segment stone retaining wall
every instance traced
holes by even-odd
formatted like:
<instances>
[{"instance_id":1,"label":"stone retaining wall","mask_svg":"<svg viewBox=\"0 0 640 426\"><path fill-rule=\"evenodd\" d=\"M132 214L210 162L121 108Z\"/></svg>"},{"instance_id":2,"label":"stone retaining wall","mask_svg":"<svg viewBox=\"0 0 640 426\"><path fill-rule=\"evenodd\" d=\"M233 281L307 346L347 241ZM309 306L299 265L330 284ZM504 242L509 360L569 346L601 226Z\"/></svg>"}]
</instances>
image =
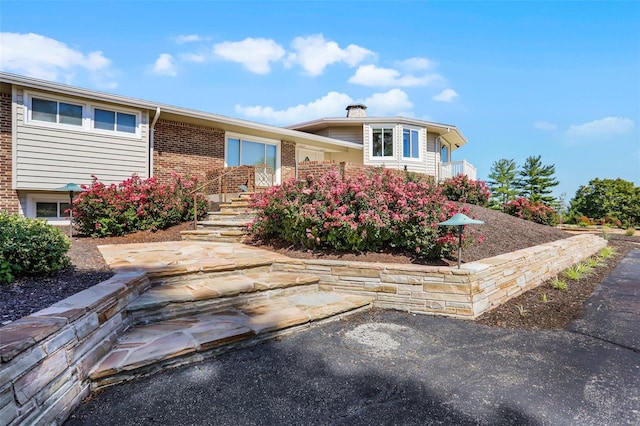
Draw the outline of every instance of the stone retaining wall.
<instances>
[{"instance_id":1,"label":"stone retaining wall","mask_svg":"<svg viewBox=\"0 0 640 426\"><path fill-rule=\"evenodd\" d=\"M74 295L36 313L11 323L0 330L0 425L38 425L61 424L90 392L89 372L100 359L109 351L119 335L129 324L124 310L129 303L137 298L150 284L144 272L135 271L116 275L110 279Z\"/></svg>"},{"instance_id":2,"label":"stone retaining wall","mask_svg":"<svg viewBox=\"0 0 640 426\"><path fill-rule=\"evenodd\" d=\"M581 235L462 265L461 270L454 267L439 267L401 264L390 264L321 260L296 260L274 264L274 270L291 271L305 270L321 277L319 289L373 296L375 307L469 319L473 319L499 305L518 294L535 287L572 265L596 253L607 244L606 240L594 235Z\"/></svg>"}]
</instances>

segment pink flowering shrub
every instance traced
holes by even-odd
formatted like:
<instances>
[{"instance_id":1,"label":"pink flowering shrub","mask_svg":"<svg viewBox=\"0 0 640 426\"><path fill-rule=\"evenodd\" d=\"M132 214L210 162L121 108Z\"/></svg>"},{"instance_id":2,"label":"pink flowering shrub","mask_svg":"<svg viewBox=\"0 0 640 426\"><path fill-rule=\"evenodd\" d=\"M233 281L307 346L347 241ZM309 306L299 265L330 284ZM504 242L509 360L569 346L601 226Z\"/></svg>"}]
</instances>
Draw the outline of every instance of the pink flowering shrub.
<instances>
[{"instance_id":1,"label":"pink flowering shrub","mask_svg":"<svg viewBox=\"0 0 640 426\"><path fill-rule=\"evenodd\" d=\"M451 228L436 225L462 210L443 196L439 188L431 182L417 182L407 181L386 171L378 171L367 176L361 175L356 178L342 180L336 172L330 172L318 178L308 174L306 181L290 180L253 197L251 206L259 212L250 229L257 236L264 239L278 238L298 246L310 248L329 248L347 251L376 251L383 247L397 248L422 257L442 257L456 247L457 239Z\"/></svg>"},{"instance_id":2,"label":"pink flowering shrub","mask_svg":"<svg viewBox=\"0 0 640 426\"><path fill-rule=\"evenodd\" d=\"M193 214L193 195L189 193L197 183L197 177L186 179L176 173L172 173L172 180L169 185L159 184L155 178L142 179L136 175L118 184L104 185L93 175L93 183L89 186L83 186L84 191L73 201L73 217L82 234L98 237L121 235L139 230L152 230L163 229L190 219ZM204 215L207 208L207 201L202 193L198 193L197 200L198 216Z\"/></svg>"},{"instance_id":3,"label":"pink flowering shrub","mask_svg":"<svg viewBox=\"0 0 640 426\"><path fill-rule=\"evenodd\" d=\"M518 199L507 202L504 206L504 210L507 214L540 224L552 226L556 225L558 221L558 216L555 210L552 206L548 206L539 201L532 203L529 199L522 197L518 198Z\"/></svg>"},{"instance_id":4,"label":"pink flowering shrub","mask_svg":"<svg viewBox=\"0 0 640 426\"><path fill-rule=\"evenodd\" d=\"M486 183L480 180L471 180L465 175L460 174L452 178L445 180L441 185L443 194L450 200L482 206L486 206L487 205L491 195L490 191Z\"/></svg>"}]
</instances>

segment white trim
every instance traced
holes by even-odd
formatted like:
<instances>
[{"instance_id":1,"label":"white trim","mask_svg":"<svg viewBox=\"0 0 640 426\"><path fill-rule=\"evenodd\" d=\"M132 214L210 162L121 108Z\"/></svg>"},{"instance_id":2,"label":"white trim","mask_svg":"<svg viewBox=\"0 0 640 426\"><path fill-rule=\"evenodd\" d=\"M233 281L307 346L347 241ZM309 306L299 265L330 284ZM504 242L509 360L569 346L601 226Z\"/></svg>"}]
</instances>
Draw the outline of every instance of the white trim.
<instances>
[{"instance_id":1,"label":"white trim","mask_svg":"<svg viewBox=\"0 0 640 426\"><path fill-rule=\"evenodd\" d=\"M369 135L369 161L382 161L396 160L398 157L396 150L397 148L397 131L398 127L397 124L392 125L388 125L376 123L374 124L370 124L368 129ZM374 129L392 130L392 146L393 152L392 156L375 156L373 152L373 133ZM382 150L384 154L384 140L383 142Z\"/></svg>"},{"instance_id":2,"label":"white trim","mask_svg":"<svg viewBox=\"0 0 640 426\"><path fill-rule=\"evenodd\" d=\"M104 135L129 139L142 140L142 134L141 129L142 125L142 115L140 110L113 106L108 104L78 99L45 93L27 90L23 90L23 125L37 127L66 131ZM32 117L32 99L34 98L77 105L82 107L82 125L79 126L35 120ZM93 116L96 108L104 110L129 114L136 116L136 129L135 133L122 132L115 130L111 131L109 130L95 129Z\"/></svg>"},{"instance_id":3,"label":"white trim","mask_svg":"<svg viewBox=\"0 0 640 426\"><path fill-rule=\"evenodd\" d=\"M423 153L423 146L426 146L427 142L426 133L425 129L423 127L411 126L407 126L401 125L400 130L402 137L398 139L400 139L400 147L401 151L400 156L403 162L418 163L422 162L424 158ZM404 129L411 131L416 131L418 135L418 157L404 157Z\"/></svg>"},{"instance_id":4,"label":"white trim","mask_svg":"<svg viewBox=\"0 0 640 426\"><path fill-rule=\"evenodd\" d=\"M69 196L67 192L63 193L36 193L32 192L26 194L26 209L23 213L25 217L36 218L37 211L37 207L36 203L40 202L43 203L69 203ZM68 225L68 218L62 217L49 217L40 219L46 219L50 222L54 222L57 224L61 224L65 221Z\"/></svg>"}]
</instances>

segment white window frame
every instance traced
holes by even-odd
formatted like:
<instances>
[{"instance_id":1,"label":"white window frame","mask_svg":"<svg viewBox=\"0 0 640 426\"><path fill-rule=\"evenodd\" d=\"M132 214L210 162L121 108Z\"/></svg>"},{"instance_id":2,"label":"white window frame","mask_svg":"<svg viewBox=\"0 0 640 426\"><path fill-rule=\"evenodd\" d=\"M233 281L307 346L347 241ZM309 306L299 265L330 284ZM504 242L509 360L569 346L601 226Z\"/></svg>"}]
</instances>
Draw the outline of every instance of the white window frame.
<instances>
[{"instance_id":1,"label":"white window frame","mask_svg":"<svg viewBox=\"0 0 640 426\"><path fill-rule=\"evenodd\" d=\"M383 161L381 160L397 159L397 152L396 154L397 147L397 133L398 126L394 124L374 124L369 126L369 159L374 161L376 160ZM373 134L374 130L379 130L381 129L388 130L392 130L392 147L393 151L391 156L374 156L373 144L374 142L373 138ZM382 151L384 155L384 140L383 142Z\"/></svg>"},{"instance_id":2,"label":"white window frame","mask_svg":"<svg viewBox=\"0 0 640 426\"><path fill-rule=\"evenodd\" d=\"M27 210L25 216L33 218L37 218L37 203L58 203L58 211L60 207L59 203L69 203L69 198L68 193L63 194L41 193L32 193L27 195L27 205L26 203ZM69 222L69 217L59 216L57 217L42 217L39 219L45 219L52 222L63 224Z\"/></svg>"},{"instance_id":3,"label":"white window frame","mask_svg":"<svg viewBox=\"0 0 640 426\"><path fill-rule=\"evenodd\" d=\"M228 132L226 132L225 137L224 151L225 167L229 167L228 162L228 152L227 147L228 143L228 139L239 139L241 144L243 140L250 142L263 143L263 144L274 145L276 148L276 169L274 170L275 182L277 184L281 182L281 141L279 140L243 134Z\"/></svg>"},{"instance_id":4,"label":"white window frame","mask_svg":"<svg viewBox=\"0 0 640 426\"><path fill-rule=\"evenodd\" d=\"M91 131L96 133L108 135L116 135L126 137L132 137L139 138L141 131L141 113L135 110L99 104L91 104L90 117ZM116 116L116 120L114 124L114 130L99 129L95 128L95 110L97 109L110 112L114 112ZM136 120L136 128L135 133L123 132L117 130L117 113L121 113L125 114L134 115Z\"/></svg>"},{"instance_id":5,"label":"white window frame","mask_svg":"<svg viewBox=\"0 0 640 426\"><path fill-rule=\"evenodd\" d=\"M34 126L52 129L80 132L134 139L141 139L142 117L142 112L138 110L96 102L83 101L75 98L66 97L36 92L24 91L24 117L23 121L25 126ZM82 106L83 110L82 126L78 126L37 120L33 120L33 115L32 102L33 98L65 103ZM134 115L136 118L136 132L132 133L99 129L94 129L94 112L95 108L103 110L117 112Z\"/></svg>"},{"instance_id":6,"label":"white window frame","mask_svg":"<svg viewBox=\"0 0 640 426\"><path fill-rule=\"evenodd\" d=\"M423 128L417 127L406 126L402 126L401 130L402 136L401 141L402 157L403 161L407 161L420 162L423 160L423 149L424 145L423 140ZM418 132L418 157L404 157L404 131L409 129L409 132L414 131ZM411 151L411 144L410 149Z\"/></svg>"},{"instance_id":7,"label":"white window frame","mask_svg":"<svg viewBox=\"0 0 640 426\"><path fill-rule=\"evenodd\" d=\"M86 131L87 129L87 111L88 105L84 102L78 100L45 94L34 93L25 93L26 97L26 101L24 105L26 109L24 116L24 120L25 124L35 125L43 127L58 129L63 129L79 131L79 130ZM33 119L33 110L32 106L33 98L49 101L57 102L59 106L59 102L82 106L82 125L79 126L61 123L55 122L57 123ZM57 114L57 119L59 119L59 111Z\"/></svg>"}]
</instances>

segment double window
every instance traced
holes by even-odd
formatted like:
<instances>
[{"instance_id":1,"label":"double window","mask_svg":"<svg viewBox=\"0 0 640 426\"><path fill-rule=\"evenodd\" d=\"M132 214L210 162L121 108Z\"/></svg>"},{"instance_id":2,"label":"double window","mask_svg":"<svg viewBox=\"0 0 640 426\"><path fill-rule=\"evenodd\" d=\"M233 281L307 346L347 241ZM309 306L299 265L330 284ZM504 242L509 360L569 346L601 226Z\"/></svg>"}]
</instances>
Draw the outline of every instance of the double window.
<instances>
[{"instance_id":1,"label":"double window","mask_svg":"<svg viewBox=\"0 0 640 426\"><path fill-rule=\"evenodd\" d=\"M372 128L372 157L394 157L394 133L393 128Z\"/></svg>"},{"instance_id":2,"label":"double window","mask_svg":"<svg viewBox=\"0 0 640 426\"><path fill-rule=\"evenodd\" d=\"M72 101L70 102L60 99L35 96L29 96L26 105L30 110L27 121L47 126L74 128L90 132L94 131L102 133L108 132L124 136L140 136L140 114L132 111L107 108L98 105L84 104Z\"/></svg>"},{"instance_id":3,"label":"double window","mask_svg":"<svg viewBox=\"0 0 640 426\"><path fill-rule=\"evenodd\" d=\"M419 138L419 132L418 130L403 128L403 157L406 158L420 159L420 154L419 145L420 147Z\"/></svg>"},{"instance_id":4,"label":"double window","mask_svg":"<svg viewBox=\"0 0 640 426\"><path fill-rule=\"evenodd\" d=\"M83 126L83 106L70 103L62 102L51 100L36 98L32 98L32 120L76 126Z\"/></svg>"},{"instance_id":5,"label":"double window","mask_svg":"<svg viewBox=\"0 0 640 426\"><path fill-rule=\"evenodd\" d=\"M254 141L237 137L227 137L226 156L227 166L232 167L242 165L261 165L266 164L275 171L277 168L277 148L276 144Z\"/></svg>"},{"instance_id":6,"label":"double window","mask_svg":"<svg viewBox=\"0 0 640 426\"><path fill-rule=\"evenodd\" d=\"M96 108L94 110L94 128L102 130L124 132L134 134L136 133L136 115Z\"/></svg>"}]
</instances>

